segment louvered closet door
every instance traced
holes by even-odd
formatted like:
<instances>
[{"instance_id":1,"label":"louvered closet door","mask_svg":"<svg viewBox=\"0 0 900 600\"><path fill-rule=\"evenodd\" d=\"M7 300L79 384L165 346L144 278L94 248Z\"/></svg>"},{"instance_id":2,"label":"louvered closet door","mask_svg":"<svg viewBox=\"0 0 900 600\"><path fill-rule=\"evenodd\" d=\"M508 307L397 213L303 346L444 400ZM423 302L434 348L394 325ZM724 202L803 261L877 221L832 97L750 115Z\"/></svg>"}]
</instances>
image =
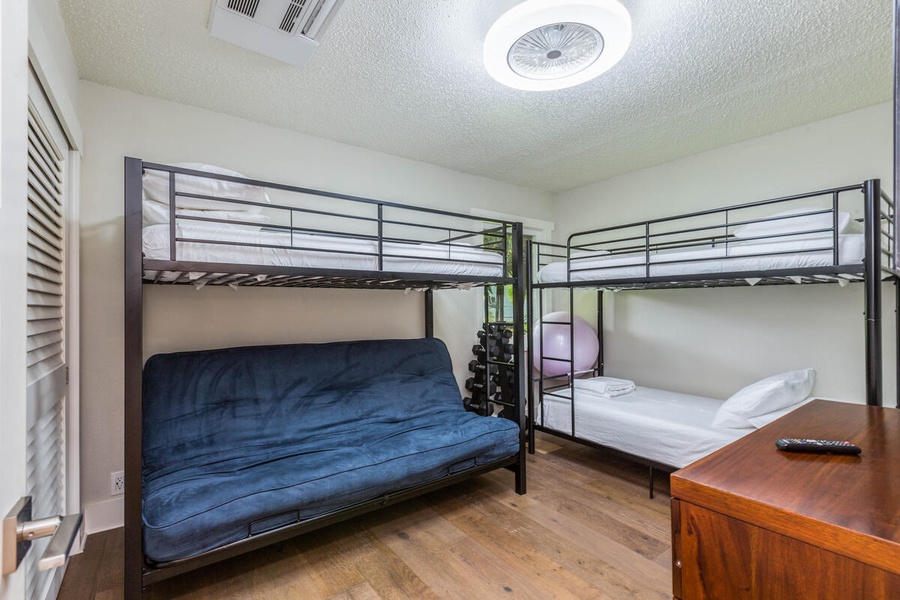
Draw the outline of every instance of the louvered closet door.
<instances>
[{"instance_id":1,"label":"louvered closet door","mask_svg":"<svg viewBox=\"0 0 900 600\"><path fill-rule=\"evenodd\" d=\"M27 210L27 357L26 365L27 403L26 460L27 494L32 497L34 518L65 514L65 413L67 390L65 295L66 267L65 239L66 233L66 140L43 94L33 77L29 87ZM42 600L55 597L64 569L38 571L37 564L50 538L43 538L34 543L24 562L27 598Z\"/></svg>"}]
</instances>

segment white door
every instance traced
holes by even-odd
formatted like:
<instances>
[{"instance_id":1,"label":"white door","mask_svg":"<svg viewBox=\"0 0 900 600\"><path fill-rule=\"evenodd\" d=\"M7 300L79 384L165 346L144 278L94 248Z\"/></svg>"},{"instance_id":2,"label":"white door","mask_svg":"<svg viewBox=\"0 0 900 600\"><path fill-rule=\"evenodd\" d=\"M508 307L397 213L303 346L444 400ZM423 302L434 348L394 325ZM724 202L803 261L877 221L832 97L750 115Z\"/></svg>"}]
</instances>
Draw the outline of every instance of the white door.
<instances>
[{"instance_id":1,"label":"white door","mask_svg":"<svg viewBox=\"0 0 900 600\"><path fill-rule=\"evenodd\" d=\"M31 496L31 520L65 514L66 502L65 418L68 377L66 361L66 221L68 190L67 165L68 143L33 73L26 71L24 79L3 86L1 128L3 151L0 166L0 267L3 276L0 286L0 478L0 514L5 515L22 496ZM51 538L35 539L20 566L0 581L0 600L52 600L56 595L65 569L40 570L38 564ZM11 104L22 110L22 119L7 112ZM20 89L23 93L27 82L27 102L16 102ZM4 546L4 570L12 553ZM4 84L10 83L4 71Z\"/></svg>"},{"instance_id":2,"label":"white door","mask_svg":"<svg viewBox=\"0 0 900 600\"><path fill-rule=\"evenodd\" d=\"M4 2L0 3L0 483L0 516L4 516L25 492L26 368L26 265L27 113L27 2ZM21 600L25 598L25 578L23 568L0 578L0 600Z\"/></svg>"},{"instance_id":3,"label":"white door","mask_svg":"<svg viewBox=\"0 0 900 600\"><path fill-rule=\"evenodd\" d=\"M29 79L26 240L27 244L26 314L26 495L31 496L33 518L65 514L66 509L65 492L66 457L64 444L68 370L66 362L66 278L67 274L66 221L68 190L67 165L68 143L34 75L30 73ZM38 562L50 540L46 537L35 541L23 564L26 580L26 597L36 600L55 599L64 569L38 570Z\"/></svg>"}]
</instances>

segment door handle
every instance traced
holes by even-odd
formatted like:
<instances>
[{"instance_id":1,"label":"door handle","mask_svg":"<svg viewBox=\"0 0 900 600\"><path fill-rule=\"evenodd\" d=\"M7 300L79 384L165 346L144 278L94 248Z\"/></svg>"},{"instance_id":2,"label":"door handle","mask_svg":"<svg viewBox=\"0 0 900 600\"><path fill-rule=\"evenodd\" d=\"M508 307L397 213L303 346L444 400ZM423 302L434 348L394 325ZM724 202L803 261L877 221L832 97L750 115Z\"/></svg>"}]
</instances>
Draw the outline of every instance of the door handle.
<instances>
[{"instance_id":1,"label":"door handle","mask_svg":"<svg viewBox=\"0 0 900 600\"><path fill-rule=\"evenodd\" d=\"M6 575L16 570L30 548L32 540L53 536L38 563L38 570L46 570L64 565L68 557L81 525L83 517L80 513L63 517L55 516L42 519L32 520L32 503L30 495L20 499L3 520L2 533L2 574Z\"/></svg>"}]
</instances>

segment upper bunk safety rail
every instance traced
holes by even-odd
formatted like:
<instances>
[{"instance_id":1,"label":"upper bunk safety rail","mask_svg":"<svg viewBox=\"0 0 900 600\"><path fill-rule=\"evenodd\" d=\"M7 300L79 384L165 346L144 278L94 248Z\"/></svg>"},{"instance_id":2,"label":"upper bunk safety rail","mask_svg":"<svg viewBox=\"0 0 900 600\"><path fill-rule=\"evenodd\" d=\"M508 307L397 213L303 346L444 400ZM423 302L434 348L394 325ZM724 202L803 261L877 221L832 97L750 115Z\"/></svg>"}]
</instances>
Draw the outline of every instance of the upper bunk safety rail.
<instances>
[{"instance_id":1,"label":"upper bunk safety rail","mask_svg":"<svg viewBox=\"0 0 900 600\"><path fill-rule=\"evenodd\" d=\"M154 272L198 271L198 263L216 263L218 273L253 274L252 266L290 265L286 272L307 267L336 272L351 270L358 274L371 273L374 278L415 271L413 280L426 281L429 273L441 274L443 280L485 279L485 283L510 282L514 271L509 245L513 235L513 222L278 183L131 159L138 162L145 183L143 199L126 196L126 204L140 203L144 214L144 227L148 227L147 208L161 214L151 224L169 224L152 232L162 245L159 255L149 255L145 246L145 266L151 258ZM146 176L150 172L162 185L162 198L147 198ZM142 211L126 207L126 215ZM302 253L317 260L297 258ZM174 282L185 283L186 274ZM280 262L279 255L292 257ZM137 188L126 183L126 190Z\"/></svg>"},{"instance_id":2,"label":"upper bunk safety rail","mask_svg":"<svg viewBox=\"0 0 900 600\"><path fill-rule=\"evenodd\" d=\"M867 243L865 256L877 255L878 270L897 274L898 252L895 241L895 213L893 201L881 190L878 180L817 191L578 232L569 235L565 246L536 244L532 261L538 269L556 260L565 261L565 282L601 283L614 278L618 283L641 279L662 279L673 273L671 285L690 285L692 268L701 273L716 272L710 279L711 285L724 284L731 277L747 277L751 259L758 259L767 265L758 269L779 271L779 277L789 278L787 271L794 270L815 280L827 281L830 276L845 273L853 279L863 276L863 260L843 250L845 245ZM817 256L816 267L807 267L804 256ZM780 259L790 259L789 265L780 266ZM733 263L735 272L728 272Z\"/></svg>"},{"instance_id":3,"label":"upper bunk safety rail","mask_svg":"<svg viewBox=\"0 0 900 600\"><path fill-rule=\"evenodd\" d=\"M884 190L879 189L879 224L882 256L886 261L882 262L881 269L900 277L899 267L900 263L900 248L897 243L895 202Z\"/></svg>"},{"instance_id":4,"label":"upper bunk safety rail","mask_svg":"<svg viewBox=\"0 0 900 600\"><path fill-rule=\"evenodd\" d=\"M565 261L567 258L567 246L562 244L558 244L547 242L530 241L529 244L532 249L529 256L535 269L539 269L549 264L560 260Z\"/></svg>"}]
</instances>

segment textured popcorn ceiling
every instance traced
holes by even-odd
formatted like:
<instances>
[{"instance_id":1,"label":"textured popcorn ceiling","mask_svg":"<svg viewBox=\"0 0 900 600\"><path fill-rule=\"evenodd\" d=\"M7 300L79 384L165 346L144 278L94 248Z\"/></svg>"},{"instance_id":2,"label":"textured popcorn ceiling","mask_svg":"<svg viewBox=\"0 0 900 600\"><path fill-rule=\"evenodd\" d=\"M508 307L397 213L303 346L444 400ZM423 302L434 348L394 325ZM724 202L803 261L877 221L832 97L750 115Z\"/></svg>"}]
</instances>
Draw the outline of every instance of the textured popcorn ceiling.
<instances>
[{"instance_id":1,"label":"textured popcorn ceiling","mask_svg":"<svg viewBox=\"0 0 900 600\"><path fill-rule=\"evenodd\" d=\"M491 22L513 2L492 0L346 0L311 62L304 68L292 67L210 37L206 28L212 0L58 0L83 79L534 188L561 191L619 174L886 101L891 95L891 3L886 0L623 0L634 18L634 41L626 57L609 72L583 86L551 92L523 92L506 88L489 78L481 63L482 42Z\"/></svg>"}]
</instances>

